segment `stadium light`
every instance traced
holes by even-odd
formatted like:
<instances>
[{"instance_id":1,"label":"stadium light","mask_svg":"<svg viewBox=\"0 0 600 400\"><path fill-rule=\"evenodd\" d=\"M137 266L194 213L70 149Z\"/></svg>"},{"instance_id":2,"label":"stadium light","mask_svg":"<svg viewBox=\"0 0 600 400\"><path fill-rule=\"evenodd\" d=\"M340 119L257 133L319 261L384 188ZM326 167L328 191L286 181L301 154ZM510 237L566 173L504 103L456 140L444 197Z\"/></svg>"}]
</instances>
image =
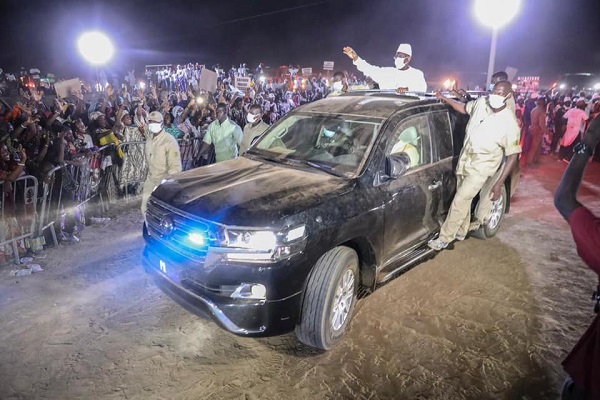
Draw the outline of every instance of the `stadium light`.
<instances>
[{"instance_id":1,"label":"stadium light","mask_svg":"<svg viewBox=\"0 0 600 400\"><path fill-rule=\"evenodd\" d=\"M79 38L78 43L78 48L80 53L90 64L99 66L107 63L112 57L114 53L114 48L112 42L104 33L96 31L83 33Z\"/></svg>"},{"instance_id":2,"label":"stadium light","mask_svg":"<svg viewBox=\"0 0 600 400\"><path fill-rule=\"evenodd\" d=\"M486 89L489 88L494 68L498 30L507 25L517 14L521 5L521 0L474 0L474 12L477 19L484 25L492 29L492 39L488 67L488 71L486 85Z\"/></svg>"}]
</instances>

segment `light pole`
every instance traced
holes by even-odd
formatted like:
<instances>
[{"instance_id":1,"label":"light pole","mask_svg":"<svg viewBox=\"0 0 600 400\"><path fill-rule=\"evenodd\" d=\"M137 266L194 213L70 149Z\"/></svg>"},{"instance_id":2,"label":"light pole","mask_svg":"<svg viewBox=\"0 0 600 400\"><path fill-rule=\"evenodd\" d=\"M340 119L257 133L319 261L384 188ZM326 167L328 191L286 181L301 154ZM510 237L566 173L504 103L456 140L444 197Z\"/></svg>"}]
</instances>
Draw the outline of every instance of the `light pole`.
<instances>
[{"instance_id":1,"label":"light pole","mask_svg":"<svg viewBox=\"0 0 600 400\"><path fill-rule=\"evenodd\" d=\"M488 89L491 83L491 77L494 71L495 58L496 54L496 48L499 29L509 23L516 15L520 8L521 0L474 0L474 13L479 21L492 29L492 37L486 84L486 89Z\"/></svg>"}]
</instances>

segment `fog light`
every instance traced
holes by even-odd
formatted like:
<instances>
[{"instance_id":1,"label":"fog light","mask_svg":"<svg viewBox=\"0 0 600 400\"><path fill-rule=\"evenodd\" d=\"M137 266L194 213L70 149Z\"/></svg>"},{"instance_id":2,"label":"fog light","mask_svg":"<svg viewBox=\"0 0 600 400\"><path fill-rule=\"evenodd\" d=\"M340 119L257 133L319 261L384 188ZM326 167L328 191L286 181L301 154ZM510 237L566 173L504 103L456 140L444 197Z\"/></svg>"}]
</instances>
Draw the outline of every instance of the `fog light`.
<instances>
[{"instance_id":1,"label":"fog light","mask_svg":"<svg viewBox=\"0 0 600 400\"><path fill-rule=\"evenodd\" d=\"M260 284L251 284L243 283L235 289L235 290L230 296L231 298L238 299L245 299L266 300L266 289L264 285Z\"/></svg>"}]
</instances>

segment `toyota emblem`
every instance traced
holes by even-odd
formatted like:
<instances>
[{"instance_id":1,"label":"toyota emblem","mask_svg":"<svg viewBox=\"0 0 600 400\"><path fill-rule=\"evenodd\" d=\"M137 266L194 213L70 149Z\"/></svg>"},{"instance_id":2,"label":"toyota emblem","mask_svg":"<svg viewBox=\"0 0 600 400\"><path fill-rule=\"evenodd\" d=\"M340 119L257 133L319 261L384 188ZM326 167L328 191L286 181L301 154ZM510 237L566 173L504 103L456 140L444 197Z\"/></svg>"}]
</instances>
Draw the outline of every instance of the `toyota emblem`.
<instances>
[{"instance_id":1,"label":"toyota emblem","mask_svg":"<svg viewBox=\"0 0 600 400\"><path fill-rule=\"evenodd\" d=\"M169 236L173 233L174 227L174 223L173 219L169 216L167 215L162 218L159 223L158 230L161 235L165 237Z\"/></svg>"}]
</instances>

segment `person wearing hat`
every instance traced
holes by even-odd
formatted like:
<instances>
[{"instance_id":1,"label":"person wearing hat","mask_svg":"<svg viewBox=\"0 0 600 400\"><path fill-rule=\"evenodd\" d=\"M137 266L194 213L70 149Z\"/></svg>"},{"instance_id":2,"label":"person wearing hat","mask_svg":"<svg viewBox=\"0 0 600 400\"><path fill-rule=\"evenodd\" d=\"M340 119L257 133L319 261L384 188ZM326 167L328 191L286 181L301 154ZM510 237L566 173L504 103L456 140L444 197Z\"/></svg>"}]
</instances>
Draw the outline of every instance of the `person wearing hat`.
<instances>
[{"instance_id":1,"label":"person wearing hat","mask_svg":"<svg viewBox=\"0 0 600 400\"><path fill-rule=\"evenodd\" d=\"M182 166L179 146L177 140L171 135L164 130L163 121L163 115L157 111L153 111L148 116L148 123L146 136L145 153L145 157L148 168L147 178L143 186L141 210L145 220L148 199L153 191L165 178L182 171Z\"/></svg>"},{"instance_id":2,"label":"person wearing hat","mask_svg":"<svg viewBox=\"0 0 600 400\"><path fill-rule=\"evenodd\" d=\"M422 70L411 67L409 64L412 58L412 48L410 44L404 43L400 44L394 57L395 67L380 67L371 65L366 61L359 57L355 50L350 47L344 47L343 51L353 62L357 69L376 82L381 90L395 90L399 93L403 93L408 91L419 92L426 92L427 86Z\"/></svg>"}]
</instances>

